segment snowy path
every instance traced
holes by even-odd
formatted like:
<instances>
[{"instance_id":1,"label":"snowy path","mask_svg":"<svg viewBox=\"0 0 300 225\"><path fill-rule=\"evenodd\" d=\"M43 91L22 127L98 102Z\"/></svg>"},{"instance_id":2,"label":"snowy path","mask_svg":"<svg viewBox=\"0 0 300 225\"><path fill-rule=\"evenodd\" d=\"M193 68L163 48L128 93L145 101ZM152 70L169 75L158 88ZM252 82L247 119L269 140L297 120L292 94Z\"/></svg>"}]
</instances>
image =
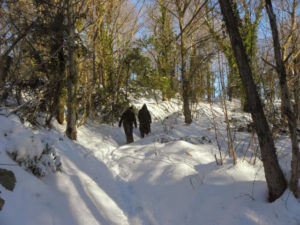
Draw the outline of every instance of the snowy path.
<instances>
[{"instance_id":1,"label":"snowy path","mask_svg":"<svg viewBox=\"0 0 300 225\"><path fill-rule=\"evenodd\" d=\"M152 213L155 208L154 201L152 206L147 205L140 197L145 190L151 193L151 186L147 187L148 180L160 179L161 181L169 179L168 176L174 174L177 167L181 170L190 172L195 174L194 165L198 163L194 160L185 152L183 156L175 151L174 154L166 153L160 151L161 144L154 142L161 136L162 128L160 123L155 123L152 129L152 134L141 140L138 135L138 129L134 130L134 136L135 142L128 145L125 144L125 136L122 129L105 126L98 127L94 126L83 127L79 130L78 137L78 143L76 148L81 150L76 154L70 151L64 152L64 158L69 160L63 162L65 171L69 177L74 177L66 183L68 184L73 183L73 193L77 193L74 199L83 199L82 204L87 206L93 217L105 224L119 224L114 221L123 221L122 224L159 224ZM60 190L67 188L58 180ZM82 161L79 165L75 163L86 159L86 164ZM184 176L187 174L182 174L178 176ZM168 146L171 150L174 147ZM76 203L71 201L71 205ZM142 183L146 182L146 186Z\"/></svg>"},{"instance_id":2,"label":"snowy path","mask_svg":"<svg viewBox=\"0 0 300 225\"><path fill-rule=\"evenodd\" d=\"M95 182L111 196L116 203L114 207L117 211L121 212L128 217L120 220L124 223L135 224L175 224L178 217L171 219L171 215L167 214L162 217L157 210L161 210L166 211L171 206L180 202L187 206L197 192L194 191L203 183L207 173L216 165L210 152L199 152L199 147L182 141L172 141L168 143L159 143L156 141L165 134L160 123L154 123L152 130L152 134L143 139L139 139L137 128L134 132L135 143L124 145L125 137L122 129L116 128L111 135L104 127L96 129L86 128L82 128L79 133L79 142L84 148L84 157L91 159L94 157L106 163L104 168L94 165L90 167L94 169L86 173L91 176L94 172L96 177ZM189 216L187 211L181 212L177 211L176 214L181 215L180 221L185 222L181 224L189 224ZM103 198L100 196L93 196L99 203L101 212L106 211L101 205ZM183 189L186 192L195 192L186 199L181 193ZM107 135L99 137L99 132L103 132ZM115 143L114 147L109 143ZM161 151L167 148L167 152ZM172 191L166 194L166 190ZM97 172L93 171L97 167ZM148 195L148 200L144 197ZM113 224L111 220L108 224ZM95 191L99 192L99 188ZM106 140L108 143L106 147Z\"/></svg>"},{"instance_id":3,"label":"snowy path","mask_svg":"<svg viewBox=\"0 0 300 225\"><path fill-rule=\"evenodd\" d=\"M125 145L125 136L122 129L118 128L113 129L105 126L97 127L83 127L78 134L79 138L78 144L82 145L83 156L88 159L89 165L83 169L90 176L94 176L93 179L81 176L84 180L80 183L87 183L85 192L89 192L92 199L94 199L94 204L99 211L105 214L106 210L110 213L112 212L111 208L115 209L111 217L107 217L104 224L119 224L121 220L123 224L156 224L154 220L149 214L145 214L144 210L136 196L135 190L131 183L126 178L126 171L130 172L128 169L122 168L118 161L119 157L130 158L135 158L141 162L145 160L145 155L136 153L139 151L144 153L144 150L139 149L153 141L153 134L147 137L143 140L139 138L138 129L134 129L134 136L135 142L129 145ZM91 165L91 160L95 161L95 165ZM99 217L97 221L103 221L103 218ZM99 161L105 162L101 167ZM95 182L98 186L97 188L93 187ZM109 205L108 210L103 206ZM110 196L104 196L106 192ZM113 222L113 217L117 222L118 223ZM117 214L120 217L114 218ZM69 158L72 156L68 156L65 158ZM99 192L104 195L99 195Z\"/></svg>"}]
</instances>

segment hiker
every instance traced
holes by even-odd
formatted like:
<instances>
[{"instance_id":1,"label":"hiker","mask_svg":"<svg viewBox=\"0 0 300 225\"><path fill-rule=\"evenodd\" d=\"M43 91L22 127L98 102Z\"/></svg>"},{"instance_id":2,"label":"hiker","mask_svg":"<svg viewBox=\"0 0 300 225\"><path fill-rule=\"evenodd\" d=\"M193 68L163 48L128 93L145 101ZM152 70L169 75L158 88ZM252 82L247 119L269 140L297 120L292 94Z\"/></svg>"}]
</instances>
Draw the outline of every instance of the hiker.
<instances>
[{"instance_id":1,"label":"hiker","mask_svg":"<svg viewBox=\"0 0 300 225\"><path fill-rule=\"evenodd\" d=\"M123 122L123 126L126 137L126 143L128 144L133 142L133 123L136 129L137 128L137 124L135 115L133 109L133 107L131 106L123 113L119 122L119 126L120 128Z\"/></svg>"},{"instance_id":2,"label":"hiker","mask_svg":"<svg viewBox=\"0 0 300 225\"><path fill-rule=\"evenodd\" d=\"M151 116L147 108L146 104L144 104L141 109L140 109L138 113L139 127L140 133L142 138L144 138L145 134L149 134L151 131L150 125L152 121L151 118Z\"/></svg>"}]
</instances>

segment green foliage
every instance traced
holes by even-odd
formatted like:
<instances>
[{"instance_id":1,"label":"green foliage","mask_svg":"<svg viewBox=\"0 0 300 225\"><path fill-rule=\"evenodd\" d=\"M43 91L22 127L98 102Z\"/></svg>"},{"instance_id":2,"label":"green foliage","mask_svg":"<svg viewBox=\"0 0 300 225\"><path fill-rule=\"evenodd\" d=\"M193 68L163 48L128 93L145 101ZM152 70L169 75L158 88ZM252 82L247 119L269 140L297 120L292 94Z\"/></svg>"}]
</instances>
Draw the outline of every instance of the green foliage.
<instances>
[{"instance_id":1,"label":"green foliage","mask_svg":"<svg viewBox=\"0 0 300 225\"><path fill-rule=\"evenodd\" d=\"M251 2L242 1L239 3L232 1L234 12L237 18L239 27L238 28L241 34L249 61L253 71L255 71L255 63L257 60L257 38L258 26L261 19L263 6L264 6L264 1L259 2L255 9L255 13L254 17L253 14L249 9ZM233 50L227 40L226 32L223 33L223 37L218 33L214 31L213 26L208 19L207 23L210 32L213 36L219 47L224 54L228 62L229 67L228 82L228 93L229 97L236 97L241 98L242 102L246 101L245 100L245 94L243 89L241 80L239 76L236 60L233 54ZM256 82L259 82L258 76L254 73L254 78ZM238 12L242 10L242 13Z\"/></svg>"},{"instance_id":2,"label":"green foliage","mask_svg":"<svg viewBox=\"0 0 300 225\"><path fill-rule=\"evenodd\" d=\"M140 47L137 47L130 50L124 60L125 64L129 69L129 75L133 75L135 76L129 79L132 86L139 86L149 88L155 90L161 90L163 94L170 98L174 95L174 94L170 88L170 77L165 75L167 73L161 73L156 69L152 67L152 64L150 59L144 55ZM150 45L153 40L149 39L147 40Z\"/></svg>"},{"instance_id":3,"label":"green foliage","mask_svg":"<svg viewBox=\"0 0 300 225\"><path fill-rule=\"evenodd\" d=\"M152 52L152 56L154 59L155 65L155 69L152 69L149 74L149 81L151 81L151 87L159 90L162 92L163 98L169 98L174 97L176 91L175 68L176 46L175 34L173 31L172 17L166 5L166 1L162 0L158 0L157 5L159 12L158 16L155 20L156 25L153 31L153 35L148 38L145 42L148 49Z\"/></svg>"}]
</instances>

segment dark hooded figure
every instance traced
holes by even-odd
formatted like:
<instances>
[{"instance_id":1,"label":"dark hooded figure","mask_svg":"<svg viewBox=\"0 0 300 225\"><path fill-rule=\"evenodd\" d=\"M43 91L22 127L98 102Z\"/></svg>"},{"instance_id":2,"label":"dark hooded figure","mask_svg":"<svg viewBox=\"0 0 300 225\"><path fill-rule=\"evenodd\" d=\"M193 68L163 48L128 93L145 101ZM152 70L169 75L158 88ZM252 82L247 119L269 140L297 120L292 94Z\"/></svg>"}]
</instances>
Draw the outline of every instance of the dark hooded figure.
<instances>
[{"instance_id":1,"label":"dark hooded figure","mask_svg":"<svg viewBox=\"0 0 300 225\"><path fill-rule=\"evenodd\" d=\"M151 120L151 116L147 108L146 104L144 104L141 109L140 109L138 113L139 127L140 133L142 138L146 135L150 133L151 131L150 125L152 121Z\"/></svg>"},{"instance_id":2,"label":"dark hooded figure","mask_svg":"<svg viewBox=\"0 0 300 225\"><path fill-rule=\"evenodd\" d=\"M137 124L135 115L133 109L133 107L129 107L122 115L120 120L119 122L119 126L120 128L123 122L123 126L126 137L127 142L126 143L128 144L133 142L133 123L136 129L137 128Z\"/></svg>"}]
</instances>

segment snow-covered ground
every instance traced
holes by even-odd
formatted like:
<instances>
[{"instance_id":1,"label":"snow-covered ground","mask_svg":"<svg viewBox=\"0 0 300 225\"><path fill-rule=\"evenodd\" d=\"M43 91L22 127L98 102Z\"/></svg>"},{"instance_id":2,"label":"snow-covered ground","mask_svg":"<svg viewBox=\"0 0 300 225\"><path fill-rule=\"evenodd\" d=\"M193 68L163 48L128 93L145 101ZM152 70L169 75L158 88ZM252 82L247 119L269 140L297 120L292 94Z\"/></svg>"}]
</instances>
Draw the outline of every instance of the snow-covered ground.
<instances>
[{"instance_id":1,"label":"snow-covered ground","mask_svg":"<svg viewBox=\"0 0 300 225\"><path fill-rule=\"evenodd\" d=\"M0 116L0 167L15 172L17 182L13 193L0 186L1 196L6 202L0 214L0 225L9 225L137 225L249 225L253 224L270 225L300 224L300 204L288 190L274 203L267 203L267 189L262 165L259 159L253 164L255 157L253 152L257 143L251 144L251 133L233 131L238 158L238 163L234 167L232 158L228 154L227 140L224 114L219 102L211 107L208 103L200 103L196 110L194 121L190 126L186 126L180 113L181 105L179 101L163 102L145 99L141 99L131 102L138 110L145 102L154 119L152 126L152 133L143 139L140 138L138 129L134 130L134 143L126 145L123 128L89 122L78 129L78 141L71 141L64 135L65 127L55 123L53 130L33 130L23 125L16 116ZM57 173L38 178L17 165L6 153L17 150L26 155L39 154L46 144L56 151L62 164L62 172ZM289 173L290 147L288 137L280 137L277 142L278 158L287 177ZM234 103L228 105L231 117L240 118L245 121L249 120L249 115L242 114ZM224 159L224 165L217 165L215 156L220 159L213 125L214 117L218 131L217 135Z\"/></svg>"}]
</instances>

